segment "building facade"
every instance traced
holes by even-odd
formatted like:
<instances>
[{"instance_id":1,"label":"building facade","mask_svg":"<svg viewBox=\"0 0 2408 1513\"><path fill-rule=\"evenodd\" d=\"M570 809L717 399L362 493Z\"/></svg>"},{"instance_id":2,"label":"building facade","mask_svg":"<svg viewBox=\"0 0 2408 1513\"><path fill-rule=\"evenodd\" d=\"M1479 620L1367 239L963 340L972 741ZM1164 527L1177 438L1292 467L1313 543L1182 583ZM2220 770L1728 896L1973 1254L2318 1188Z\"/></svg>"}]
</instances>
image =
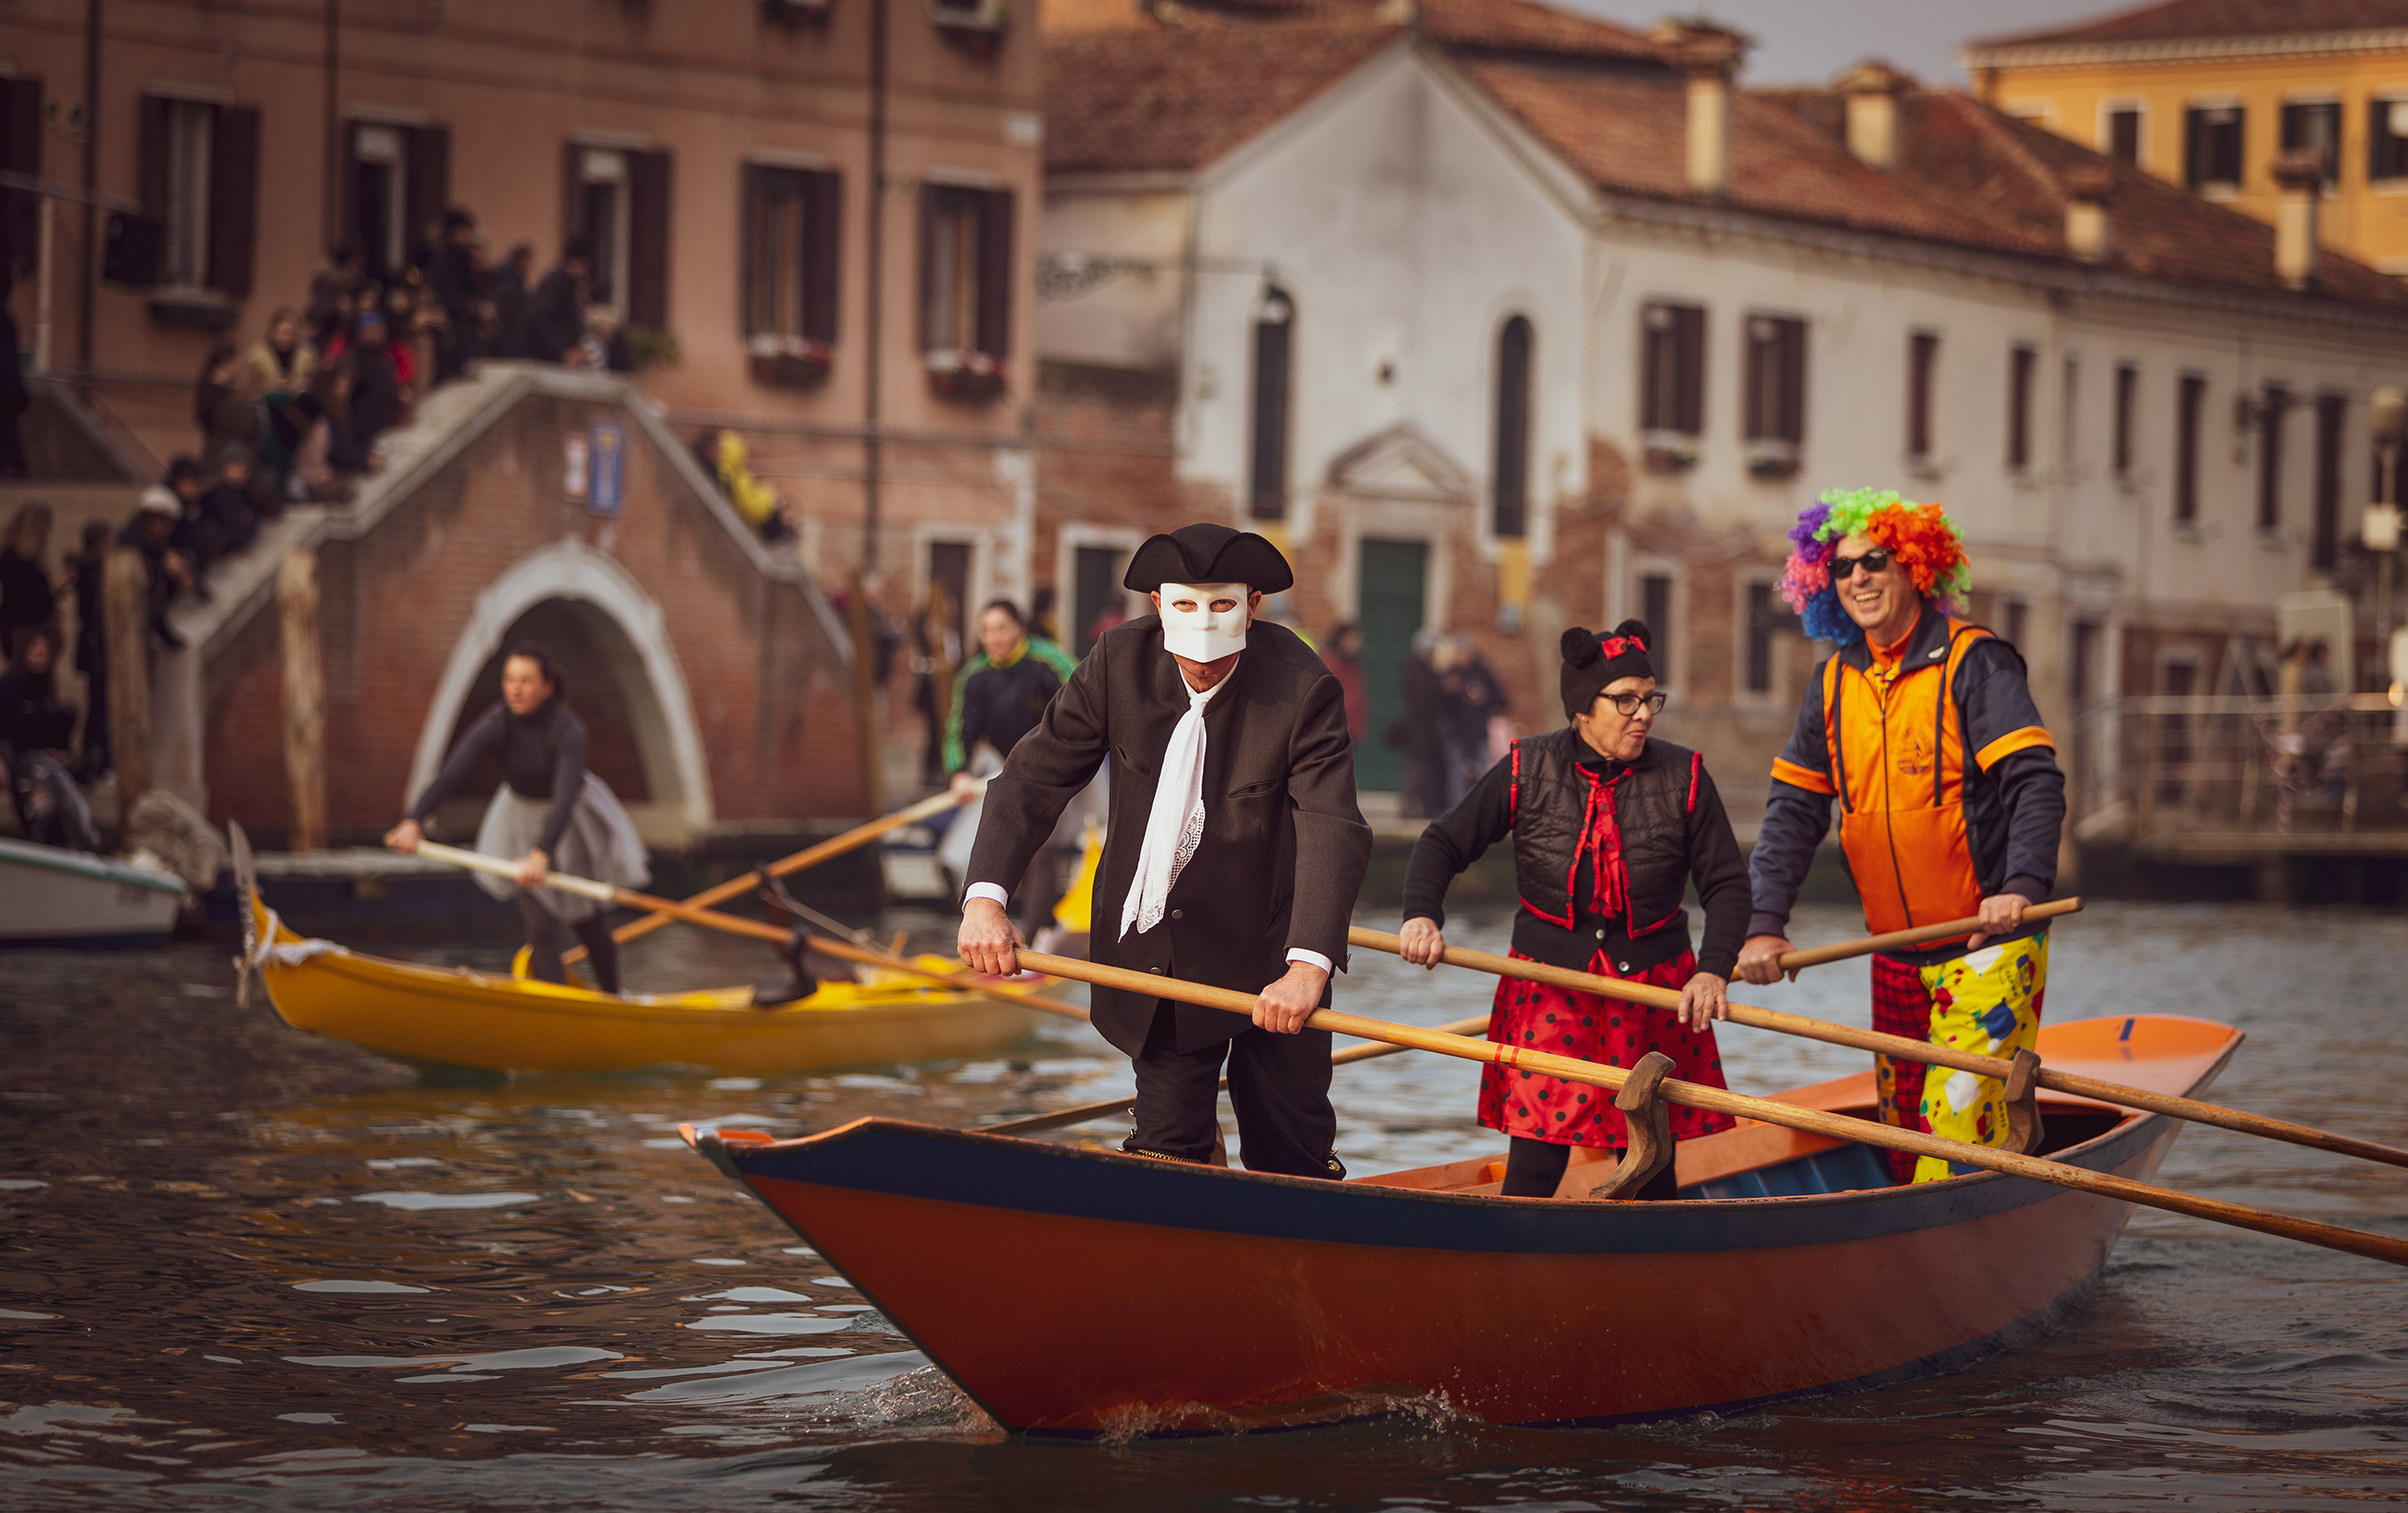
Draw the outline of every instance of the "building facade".
<instances>
[{"instance_id":1,"label":"building facade","mask_svg":"<svg viewBox=\"0 0 2408 1513\"><path fill-rule=\"evenodd\" d=\"M1251 522L1283 536L1299 565L1292 612L1308 632L1360 622L1375 710L1357 764L1367 788L1393 785L1400 663L1418 626L1463 632L1507 681L1523 729L1557 724L1553 671L1560 629L1641 615L1663 633L1668 735L1711 754L1742 818L1751 817L1813 654L1774 590L1795 514L1827 487L1879 486L1946 505L1974 554L1977 616L2023 649L2046 718L2071 734L2087 708L2124 692L2205 692L2273 634L2276 597L2346 567L2343 525L2372 488L2365 396L2401 373L2408 300L2387 278L2337 257L2286 274L2273 231L1951 93L1870 66L1825 92L1737 90L1738 38L1692 25L1637 37L1525 6L1422 7L1419 26L1349 18L1276 27L1147 21L1049 37L1049 168L1039 342L1047 365L1039 535L1067 565L1184 512ZM1086 483L1111 416L1125 445L1111 464L1131 479L1155 458L1149 507L1129 481L1108 514ZM1155 130L1143 136L1117 115L1142 78ZM1144 453L1145 383L1161 409ZM1236 73L1252 86L1233 100L1212 79Z\"/></svg>"},{"instance_id":2,"label":"building facade","mask_svg":"<svg viewBox=\"0 0 2408 1513\"><path fill-rule=\"evenodd\" d=\"M2322 236L2328 245L2391 275L2408 274L2408 4L2372 0L2172 0L2079 25L1987 39L1966 47L1961 56L1978 96L2008 113L2264 221L2273 221L2281 194L2274 165L2285 152L2311 153L2320 164Z\"/></svg>"}]
</instances>

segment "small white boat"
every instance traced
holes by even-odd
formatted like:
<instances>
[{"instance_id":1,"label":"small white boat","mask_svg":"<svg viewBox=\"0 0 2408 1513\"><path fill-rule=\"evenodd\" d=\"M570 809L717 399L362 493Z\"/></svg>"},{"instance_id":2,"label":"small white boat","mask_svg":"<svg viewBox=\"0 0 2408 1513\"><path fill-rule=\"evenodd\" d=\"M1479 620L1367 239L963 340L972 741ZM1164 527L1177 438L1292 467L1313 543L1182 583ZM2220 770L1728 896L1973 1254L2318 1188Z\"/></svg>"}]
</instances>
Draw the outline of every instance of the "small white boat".
<instances>
[{"instance_id":1,"label":"small white boat","mask_svg":"<svg viewBox=\"0 0 2408 1513\"><path fill-rule=\"evenodd\" d=\"M184 882L171 874L87 853L0 836L0 945L129 946L157 944L167 939L187 892Z\"/></svg>"}]
</instances>

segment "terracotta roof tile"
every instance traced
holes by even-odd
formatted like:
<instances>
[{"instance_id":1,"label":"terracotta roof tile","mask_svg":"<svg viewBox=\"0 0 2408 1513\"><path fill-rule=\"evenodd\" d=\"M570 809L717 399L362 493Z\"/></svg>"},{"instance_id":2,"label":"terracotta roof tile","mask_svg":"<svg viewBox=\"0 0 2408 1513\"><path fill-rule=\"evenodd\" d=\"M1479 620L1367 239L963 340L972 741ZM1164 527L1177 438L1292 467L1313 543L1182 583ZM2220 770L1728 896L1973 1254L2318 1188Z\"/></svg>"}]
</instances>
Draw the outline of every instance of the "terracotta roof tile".
<instances>
[{"instance_id":1,"label":"terracotta roof tile","mask_svg":"<svg viewBox=\"0 0 2408 1513\"><path fill-rule=\"evenodd\" d=\"M2076 26L1984 38L1968 45L1972 50L2011 47L2094 45L2258 36L2288 36L2408 27L2408 0L2168 0Z\"/></svg>"},{"instance_id":2,"label":"terracotta roof tile","mask_svg":"<svg viewBox=\"0 0 2408 1513\"><path fill-rule=\"evenodd\" d=\"M1431 40L1456 50L1473 53L1506 53L1627 61L1655 64L1663 57L1663 47L1642 34L1587 16L1524 0L1418 0L1422 32Z\"/></svg>"}]
</instances>

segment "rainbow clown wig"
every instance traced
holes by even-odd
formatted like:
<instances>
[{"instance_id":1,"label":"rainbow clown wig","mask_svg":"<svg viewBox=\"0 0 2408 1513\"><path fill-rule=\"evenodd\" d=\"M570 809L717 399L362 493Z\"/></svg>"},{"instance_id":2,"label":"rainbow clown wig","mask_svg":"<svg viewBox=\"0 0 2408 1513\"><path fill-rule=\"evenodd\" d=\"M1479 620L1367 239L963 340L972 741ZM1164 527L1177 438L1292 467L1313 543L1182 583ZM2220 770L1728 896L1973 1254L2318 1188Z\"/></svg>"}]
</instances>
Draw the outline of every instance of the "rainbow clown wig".
<instances>
[{"instance_id":1,"label":"rainbow clown wig","mask_svg":"<svg viewBox=\"0 0 2408 1513\"><path fill-rule=\"evenodd\" d=\"M1969 562L1955 528L1938 504L1914 504L1889 491L1833 489L1802 512L1788 535L1796 546L1786 564L1781 587L1783 596L1801 617L1808 636L1845 645L1865 635L1842 606L1828 566L1842 539L1858 534L1889 550L1923 596L1948 614L1962 617L1971 582Z\"/></svg>"}]
</instances>

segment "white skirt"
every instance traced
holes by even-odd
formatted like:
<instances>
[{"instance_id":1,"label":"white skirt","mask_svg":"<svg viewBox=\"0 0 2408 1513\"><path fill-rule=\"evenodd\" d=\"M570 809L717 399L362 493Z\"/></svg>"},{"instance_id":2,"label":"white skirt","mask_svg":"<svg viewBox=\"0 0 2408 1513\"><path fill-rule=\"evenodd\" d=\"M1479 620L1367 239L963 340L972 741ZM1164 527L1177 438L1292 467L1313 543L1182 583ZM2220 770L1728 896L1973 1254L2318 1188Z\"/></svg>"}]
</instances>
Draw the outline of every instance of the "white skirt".
<instances>
[{"instance_id":1,"label":"white skirt","mask_svg":"<svg viewBox=\"0 0 2408 1513\"><path fill-rule=\"evenodd\" d=\"M650 882L648 852L624 808L600 777L587 771L571 820L550 861L552 870L624 888L638 890ZM506 784L497 791L483 818L474 849L482 853L516 862L536 847L553 801L522 797ZM594 900L548 887L536 890L534 896L565 923L576 924L598 913L604 906ZM477 883L495 899L511 900L521 892L510 879L476 873Z\"/></svg>"}]
</instances>

